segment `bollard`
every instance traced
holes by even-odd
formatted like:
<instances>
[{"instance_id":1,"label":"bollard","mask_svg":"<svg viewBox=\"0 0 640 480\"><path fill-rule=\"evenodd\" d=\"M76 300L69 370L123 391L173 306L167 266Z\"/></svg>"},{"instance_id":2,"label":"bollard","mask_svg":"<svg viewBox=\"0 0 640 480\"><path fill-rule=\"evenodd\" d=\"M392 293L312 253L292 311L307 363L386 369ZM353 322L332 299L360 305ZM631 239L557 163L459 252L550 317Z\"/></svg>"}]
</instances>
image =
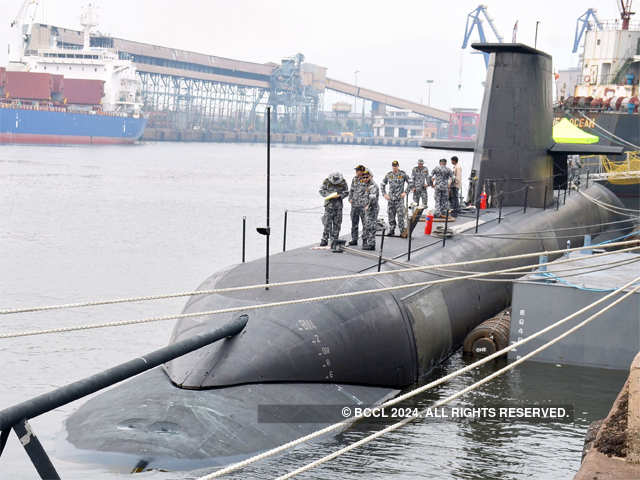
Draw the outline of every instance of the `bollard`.
<instances>
[{"instance_id":1,"label":"bollard","mask_svg":"<svg viewBox=\"0 0 640 480\"><path fill-rule=\"evenodd\" d=\"M449 214L449 210L447 209L446 213L444 230L443 235L443 248L445 247L446 243L447 230L448 224Z\"/></svg>"},{"instance_id":2,"label":"bollard","mask_svg":"<svg viewBox=\"0 0 640 480\"><path fill-rule=\"evenodd\" d=\"M287 251L286 250L286 242L287 230L287 226L288 210L285 210L284 215L284 219L283 238L283 252Z\"/></svg>"},{"instance_id":3,"label":"bollard","mask_svg":"<svg viewBox=\"0 0 640 480\"><path fill-rule=\"evenodd\" d=\"M380 272L383 253L384 242L386 230L384 229L383 228L382 233L381 243L379 256L378 263L378 267L377 271Z\"/></svg>"},{"instance_id":4,"label":"bollard","mask_svg":"<svg viewBox=\"0 0 640 480\"><path fill-rule=\"evenodd\" d=\"M245 263L246 243L246 216L243 216L242 225L242 254L242 263Z\"/></svg>"}]
</instances>

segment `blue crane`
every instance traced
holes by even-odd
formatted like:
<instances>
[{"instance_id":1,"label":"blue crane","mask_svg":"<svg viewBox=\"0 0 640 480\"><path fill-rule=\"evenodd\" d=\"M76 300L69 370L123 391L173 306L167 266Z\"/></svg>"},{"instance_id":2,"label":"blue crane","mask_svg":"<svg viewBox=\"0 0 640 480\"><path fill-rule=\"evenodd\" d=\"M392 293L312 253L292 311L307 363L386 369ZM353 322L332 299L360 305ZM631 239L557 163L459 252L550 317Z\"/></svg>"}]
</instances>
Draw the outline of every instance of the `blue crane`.
<instances>
[{"instance_id":1,"label":"blue crane","mask_svg":"<svg viewBox=\"0 0 640 480\"><path fill-rule=\"evenodd\" d=\"M474 27L477 27L481 43L486 43L486 37L482 25L483 20L480 17L482 14L491 28L497 39L498 43L503 43L503 38L499 33L494 24L492 19L488 14L486 5L480 5L468 15L466 25L464 38L462 46L462 50L466 48L470 37L473 32ZM483 53L484 57L485 65L487 68L489 64L489 53Z\"/></svg>"},{"instance_id":2,"label":"blue crane","mask_svg":"<svg viewBox=\"0 0 640 480\"><path fill-rule=\"evenodd\" d=\"M602 29L602 24L597 17L595 9L589 8L586 12L581 15L576 21L576 27L574 39L574 43L572 53L576 53L578 51L579 45L586 30L598 29Z\"/></svg>"}]
</instances>

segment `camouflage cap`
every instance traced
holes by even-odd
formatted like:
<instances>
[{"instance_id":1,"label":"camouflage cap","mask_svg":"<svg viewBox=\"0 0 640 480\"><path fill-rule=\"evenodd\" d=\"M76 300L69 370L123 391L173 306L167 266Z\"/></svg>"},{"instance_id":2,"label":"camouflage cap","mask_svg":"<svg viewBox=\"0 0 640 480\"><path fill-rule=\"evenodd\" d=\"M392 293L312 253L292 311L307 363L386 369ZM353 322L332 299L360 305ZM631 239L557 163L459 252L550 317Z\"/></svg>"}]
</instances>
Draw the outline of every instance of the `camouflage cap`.
<instances>
[{"instance_id":1,"label":"camouflage cap","mask_svg":"<svg viewBox=\"0 0 640 480\"><path fill-rule=\"evenodd\" d=\"M355 170L358 171L364 172L366 169L366 167L365 166L360 164L355 167Z\"/></svg>"},{"instance_id":2,"label":"camouflage cap","mask_svg":"<svg viewBox=\"0 0 640 480\"><path fill-rule=\"evenodd\" d=\"M399 166L399 162L396 160L394 160L391 165L394 166Z\"/></svg>"},{"instance_id":3,"label":"camouflage cap","mask_svg":"<svg viewBox=\"0 0 640 480\"><path fill-rule=\"evenodd\" d=\"M420 164L424 164L424 160L422 159L418 159L418 163Z\"/></svg>"}]
</instances>

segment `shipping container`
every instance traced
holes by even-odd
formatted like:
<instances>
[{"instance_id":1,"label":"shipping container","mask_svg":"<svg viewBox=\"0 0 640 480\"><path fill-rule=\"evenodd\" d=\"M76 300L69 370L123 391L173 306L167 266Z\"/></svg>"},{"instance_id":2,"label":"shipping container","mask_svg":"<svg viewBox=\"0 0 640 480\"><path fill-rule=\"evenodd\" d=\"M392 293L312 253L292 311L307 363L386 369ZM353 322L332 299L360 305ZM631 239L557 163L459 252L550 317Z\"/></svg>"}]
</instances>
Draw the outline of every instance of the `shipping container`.
<instances>
[{"instance_id":1,"label":"shipping container","mask_svg":"<svg viewBox=\"0 0 640 480\"><path fill-rule=\"evenodd\" d=\"M10 98L16 99L35 100L47 100L51 98L52 82L51 74L45 73L23 72L18 72L6 71L6 77L5 94Z\"/></svg>"},{"instance_id":2,"label":"shipping container","mask_svg":"<svg viewBox=\"0 0 640 480\"><path fill-rule=\"evenodd\" d=\"M64 80L64 96L68 104L93 105L97 105L101 103L102 98L104 95L104 81L99 80L76 79L66 78Z\"/></svg>"}]
</instances>

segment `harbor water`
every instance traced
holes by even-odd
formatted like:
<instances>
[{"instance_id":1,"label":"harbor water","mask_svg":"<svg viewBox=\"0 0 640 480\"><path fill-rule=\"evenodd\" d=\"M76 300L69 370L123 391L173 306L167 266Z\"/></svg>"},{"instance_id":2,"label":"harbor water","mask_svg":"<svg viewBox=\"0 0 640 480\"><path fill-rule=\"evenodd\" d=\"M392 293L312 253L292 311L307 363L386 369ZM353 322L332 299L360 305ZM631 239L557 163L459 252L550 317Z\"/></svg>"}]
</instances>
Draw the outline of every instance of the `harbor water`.
<instances>
[{"instance_id":1,"label":"harbor water","mask_svg":"<svg viewBox=\"0 0 640 480\"><path fill-rule=\"evenodd\" d=\"M264 256L264 239L254 229L265 224L265 146L254 144L144 143L138 145L93 147L0 146L0 308L70 303L79 301L191 291L211 274L241 260L242 216L247 218L247 260ZM468 420L416 421L317 468L300 478L341 479L431 478L444 479L571 479L579 467L584 434L590 422L605 416L626 377L625 372L532 363L527 363L455 401L457 406L481 407L540 404L571 405L574 419L559 424L526 421ZM0 340L0 408L4 408L166 345L174 322L167 321L122 327ZM282 250L283 214L288 209L287 249L319 242L322 227L320 221L322 200L317 191L322 180L329 172L341 171L349 181L357 164L367 164L378 184L394 159L408 174L420 157L431 170L443 153L409 148L353 146L272 146L272 253ZM180 313L186 298L159 301L0 316L1 333L135 319ZM86 400L80 400L30 421L63 479L113 480L131 477L121 468L71 462L66 456L64 420ZM273 478L349 444L392 423L393 419L375 424L358 424L337 437L327 438L254 465L231 478ZM16 436L12 433L0 461L0 478L17 480L38 478ZM504 364L493 363L419 396L415 405L426 406L473 383ZM194 479L211 469L183 472L144 472L134 478L159 480ZM468 362L458 353L435 372L436 377L454 371ZM461 154L465 181L470 172L471 154ZM345 216L342 233L349 232L349 218ZM386 214L386 202L381 199L381 214Z\"/></svg>"}]
</instances>

